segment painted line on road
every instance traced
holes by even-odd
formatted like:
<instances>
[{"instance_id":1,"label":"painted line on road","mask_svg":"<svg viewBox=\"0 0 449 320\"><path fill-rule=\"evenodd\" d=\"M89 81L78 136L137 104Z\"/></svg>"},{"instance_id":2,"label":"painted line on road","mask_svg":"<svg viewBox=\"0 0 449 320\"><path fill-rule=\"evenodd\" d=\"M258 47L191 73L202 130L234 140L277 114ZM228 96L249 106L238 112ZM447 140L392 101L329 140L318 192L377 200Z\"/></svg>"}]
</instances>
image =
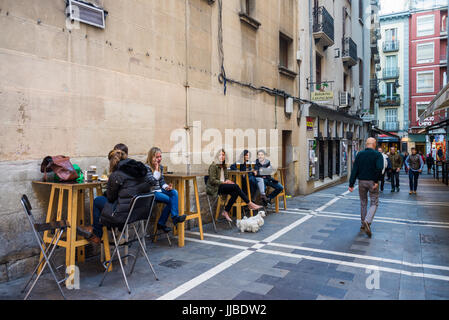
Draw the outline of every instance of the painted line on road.
<instances>
[{"instance_id":1,"label":"painted line on road","mask_svg":"<svg viewBox=\"0 0 449 320\"><path fill-rule=\"evenodd\" d=\"M301 246L293 245L272 242L266 245L268 246L272 246L298 250L307 251L314 253L320 253L332 255L348 257L383 262L387 263L398 264L411 267L418 268L432 269L444 271L449 271L449 266L433 265L431 264L413 263L401 260L364 255L343 252L337 251L313 248ZM237 241L252 243L255 241L253 240L219 235L207 233L204 233L204 236L207 237L217 238L226 240ZM210 244L222 246L230 246L226 243L211 241L206 242ZM205 240L202 240L190 238L190 240L196 242L201 243ZM247 249L250 247L238 246L233 246L240 249ZM185 232L196 235L201 234L198 232Z\"/></svg>"},{"instance_id":2,"label":"painted line on road","mask_svg":"<svg viewBox=\"0 0 449 320\"><path fill-rule=\"evenodd\" d=\"M398 221L390 220L394 218L389 218L379 217L375 216L374 221L375 222L387 223L394 224L414 226L421 227L444 228L449 229L449 224L442 222L429 222L427 223L418 221L402 219L398 219ZM322 213L310 213L313 215L321 217L327 217L344 219L353 220L360 220L360 215L353 214L337 213L326 211L322 211ZM288 210L283 210L279 212L301 215L305 215L309 214L305 211L303 211L292 209Z\"/></svg>"}]
</instances>

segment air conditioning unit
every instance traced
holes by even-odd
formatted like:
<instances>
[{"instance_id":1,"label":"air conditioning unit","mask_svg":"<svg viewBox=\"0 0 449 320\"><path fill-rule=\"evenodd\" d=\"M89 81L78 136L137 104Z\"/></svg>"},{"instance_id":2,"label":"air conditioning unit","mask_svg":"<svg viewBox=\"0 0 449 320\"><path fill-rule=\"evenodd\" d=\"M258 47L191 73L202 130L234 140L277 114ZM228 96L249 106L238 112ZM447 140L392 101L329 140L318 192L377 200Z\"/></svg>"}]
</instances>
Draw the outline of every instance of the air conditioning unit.
<instances>
[{"instance_id":1,"label":"air conditioning unit","mask_svg":"<svg viewBox=\"0 0 449 320\"><path fill-rule=\"evenodd\" d=\"M345 107L351 106L351 97L349 93L350 92L340 92L339 97L339 104L340 106Z\"/></svg>"},{"instance_id":2,"label":"air conditioning unit","mask_svg":"<svg viewBox=\"0 0 449 320\"><path fill-rule=\"evenodd\" d=\"M105 16L107 15L107 11L92 4L89 4L85 2L73 0L68 0L68 11L67 16L73 21L77 21L94 26L104 29L105 27Z\"/></svg>"}]
</instances>

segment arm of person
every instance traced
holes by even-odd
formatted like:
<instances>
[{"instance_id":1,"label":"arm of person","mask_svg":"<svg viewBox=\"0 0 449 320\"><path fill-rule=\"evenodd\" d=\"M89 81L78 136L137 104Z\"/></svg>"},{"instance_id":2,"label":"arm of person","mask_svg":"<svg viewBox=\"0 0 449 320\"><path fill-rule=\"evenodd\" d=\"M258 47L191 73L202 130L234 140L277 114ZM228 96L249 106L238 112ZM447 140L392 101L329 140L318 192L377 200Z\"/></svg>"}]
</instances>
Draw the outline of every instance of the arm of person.
<instances>
[{"instance_id":1,"label":"arm of person","mask_svg":"<svg viewBox=\"0 0 449 320\"><path fill-rule=\"evenodd\" d=\"M408 170L410 168L409 161L409 155L405 160L405 164Z\"/></svg>"},{"instance_id":2,"label":"arm of person","mask_svg":"<svg viewBox=\"0 0 449 320\"><path fill-rule=\"evenodd\" d=\"M419 172L422 172L424 165L424 160L423 162L422 157L419 157L420 161L420 165Z\"/></svg>"},{"instance_id":3,"label":"arm of person","mask_svg":"<svg viewBox=\"0 0 449 320\"><path fill-rule=\"evenodd\" d=\"M211 165L208 170L209 178L208 183L213 186L218 186L222 183L221 182L219 178L219 173L218 166Z\"/></svg>"},{"instance_id":4,"label":"arm of person","mask_svg":"<svg viewBox=\"0 0 449 320\"><path fill-rule=\"evenodd\" d=\"M352 193L354 186L355 182L358 176L358 159L359 159L358 155L357 155L352 169L350 178L349 183L349 189Z\"/></svg>"}]
</instances>

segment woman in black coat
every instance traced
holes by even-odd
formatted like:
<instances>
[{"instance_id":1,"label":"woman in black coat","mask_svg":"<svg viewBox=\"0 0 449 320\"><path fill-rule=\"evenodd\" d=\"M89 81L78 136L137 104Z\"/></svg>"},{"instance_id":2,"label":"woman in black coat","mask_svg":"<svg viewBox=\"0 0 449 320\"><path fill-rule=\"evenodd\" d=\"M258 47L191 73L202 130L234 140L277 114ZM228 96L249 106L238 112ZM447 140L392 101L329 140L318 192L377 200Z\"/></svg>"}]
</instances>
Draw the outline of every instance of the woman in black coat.
<instances>
[{"instance_id":1,"label":"woman in black coat","mask_svg":"<svg viewBox=\"0 0 449 320\"><path fill-rule=\"evenodd\" d=\"M96 197L94 201L93 218L93 226L81 227L77 227L77 231L88 240L94 243L100 243L102 235L102 230L103 224L110 224L124 223L128 214L132 198L137 195L150 192L151 187L147 180L147 168L143 163L132 159L128 159L126 154L122 151L118 150L113 150L109 153L110 167L110 174L107 185L107 190L104 196ZM139 210L147 210L144 208L136 208L134 213L137 215L146 214L143 212L139 212Z\"/></svg>"}]
</instances>

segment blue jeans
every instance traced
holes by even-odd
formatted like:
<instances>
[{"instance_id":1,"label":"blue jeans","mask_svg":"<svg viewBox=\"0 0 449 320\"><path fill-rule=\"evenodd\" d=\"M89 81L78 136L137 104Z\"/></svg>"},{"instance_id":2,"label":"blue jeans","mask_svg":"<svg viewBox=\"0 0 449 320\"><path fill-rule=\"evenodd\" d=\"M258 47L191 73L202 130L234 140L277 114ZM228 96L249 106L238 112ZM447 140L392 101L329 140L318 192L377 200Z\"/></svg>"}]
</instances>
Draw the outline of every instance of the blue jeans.
<instances>
[{"instance_id":1,"label":"blue jeans","mask_svg":"<svg viewBox=\"0 0 449 320\"><path fill-rule=\"evenodd\" d=\"M102 211L105 205L108 200L105 196L99 196L94 199L93 208L93 223L92 221L93 227L93 233L100 238L102 237L103 231L102 229L103 225L99 222L101 214Z\"/></svg>"},{"instance_id":2,"label":"blue jeans","mask_svg":"<svg viewBox=\"0 0 449 320\"><path fill-rule=\"evenodd\" d=\"M268 195L269 200L270 199L272 199L276 198L277 195L283 191L283 187L279 182L275 183L272 179L264 179L265 186L268 186L274 188L274 191Z\"/></svg>"},{"instance_id":3,"label":"blue jeans","mask_svg":"<svg viewBox=\"0 0 449 320\"><path fill-rule=\"evenodd\" d=\"M417 171L414 171L410 169L409 170L409 181L410 191L415 191L417 190L419 174L421 174Z\"/></svg>"},{"instance_id":4,"label":"blue jeans","mask_svg":"<svg viewBox=\"0 0 449 320\"><path fill-rule=\"evenodd\" d=\"M178 216L179 215L178 206L178 192L175 190L167 191L163 189L162 188L162 192L155 192L155 201L158 202L165 203L166 205L162 212L162 213L158 222L159 225L165 226L166 223L169 215L171 212L171 215L172 219Z\"/></svg>"}]
</instances>

